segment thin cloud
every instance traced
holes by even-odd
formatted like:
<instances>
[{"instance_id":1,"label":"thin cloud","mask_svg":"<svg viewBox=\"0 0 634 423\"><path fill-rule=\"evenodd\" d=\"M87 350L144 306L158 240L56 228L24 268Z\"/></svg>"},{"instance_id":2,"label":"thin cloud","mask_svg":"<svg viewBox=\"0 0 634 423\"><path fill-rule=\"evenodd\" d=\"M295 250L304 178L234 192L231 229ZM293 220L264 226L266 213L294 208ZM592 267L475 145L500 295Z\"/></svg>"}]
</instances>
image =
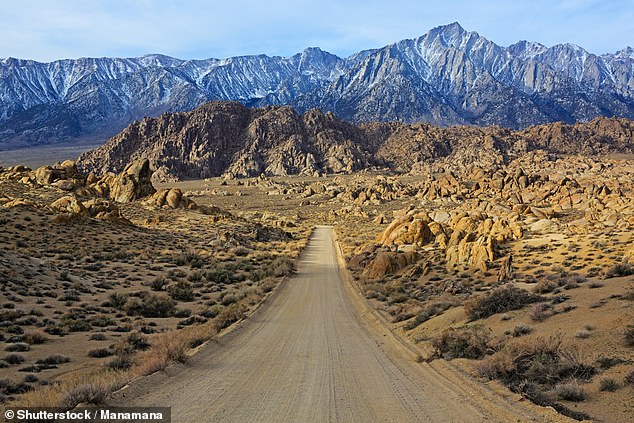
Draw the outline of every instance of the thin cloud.
<instances>
[{"instance_id":1,"label":"thin cloud","mask_svg":"<svg viewBox=\"0 0 634 423\"><path fill-rule=\"evenodd\" d=\"M271 1L235 0L231 2L144 0L25 0L6 4L0 17L0 57L12 56L46 61L84 56L136 56L152 53L160 53L183 58L224 57L247 54L292 55L309 46L317 46L344 57L359 50L380 47L400 39L417 37L436 26L458 21L468 30L476 31L500 45L508 45L523 39L537 41L547 45L569 42L578 44L595 53L612 52L631 44L634 39L634 4L619 1L569 0L554 3L549 0L539 0L523 2L493 1L474 2L465 0L447 2L404 0L383 1L373 0L344 2L331 0Z\"/></svg>"}]
</instances>

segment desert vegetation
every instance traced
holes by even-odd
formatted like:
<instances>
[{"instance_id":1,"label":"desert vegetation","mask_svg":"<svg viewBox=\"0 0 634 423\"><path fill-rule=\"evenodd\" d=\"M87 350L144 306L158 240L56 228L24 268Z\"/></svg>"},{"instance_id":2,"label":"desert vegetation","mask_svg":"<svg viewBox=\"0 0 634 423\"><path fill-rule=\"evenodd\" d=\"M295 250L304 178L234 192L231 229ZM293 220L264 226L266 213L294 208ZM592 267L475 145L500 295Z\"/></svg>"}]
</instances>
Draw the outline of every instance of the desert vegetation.
<instances>
[{"instance_id":1,"label":"desert vegetation","mask_svg":"<svg viewBox=\"0 0 634 423\"><path fill-rule=\"evenodd\" d=\"M519 158L483 156L474 159L474 152L466 147L440 162L421 165L407 173L388 176L385 170L334 176L313 175L288 177L224 178L156 184L157 193L125 203L95 194L99 181L76 183L85 193L74 197L83 204L99 197L103 214L83 212L72 197L58 203L69 191L41 182L28 169L4 169L0 175L0 278L1 393L3 401L70 405L102 401L110 391L136 377L165 369L168 365L185 361L192 351L243 318L292 271L313 224L334 224L346 263L358 289L394 332L418 349L422 361L446 360L482 381L495 380L538 404L549 405L572 417L628 420L627 407L615 409L610 404L627 402L634 384L634 284L632 277L634 211L631 161L615 158L561 157L534 150ZM99 370L94 376L80 375L84 365Z\"/></svg>"}]
</instances>

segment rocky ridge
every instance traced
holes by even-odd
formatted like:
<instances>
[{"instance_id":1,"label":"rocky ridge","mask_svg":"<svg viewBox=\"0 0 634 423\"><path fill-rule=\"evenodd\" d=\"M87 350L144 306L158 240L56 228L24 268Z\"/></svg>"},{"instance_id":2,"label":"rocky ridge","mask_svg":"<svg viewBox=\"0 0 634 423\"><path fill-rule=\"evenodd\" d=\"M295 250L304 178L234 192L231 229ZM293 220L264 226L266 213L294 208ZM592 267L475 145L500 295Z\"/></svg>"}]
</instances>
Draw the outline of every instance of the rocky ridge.
<instances>
[{"instance_id":1,"label":"rocky ridge","mask_svg":"<svg viewBox=\"0 0 634 423\"><path fill-rule=\"evenodd\" d=\"M428 124L374 123L355 125L337 119L334 114L314 109L300 115L288 106L274 106L250 109L237 102L210 102L190 112L170 113L136 122L102 146L81 156L77 164L82 171L103 174L107 172L121 172L129 161L145 158L156 171L154 177L159 180L198 179L218 176L249 177L262 174L275 175L346 173L377 167L399 172L426 172L425 167L436 161L442 161L448 170L474 164L484 167L505 164L527 153L539 150L558 155L572 154L601 155L612 153L634 153L634 125L630 120L618 118L598 118L590 122L571 125L558 123L535 126L519 131L494 126L484 128L465 126L442 128Z\"/></svg>"}]
</instances>

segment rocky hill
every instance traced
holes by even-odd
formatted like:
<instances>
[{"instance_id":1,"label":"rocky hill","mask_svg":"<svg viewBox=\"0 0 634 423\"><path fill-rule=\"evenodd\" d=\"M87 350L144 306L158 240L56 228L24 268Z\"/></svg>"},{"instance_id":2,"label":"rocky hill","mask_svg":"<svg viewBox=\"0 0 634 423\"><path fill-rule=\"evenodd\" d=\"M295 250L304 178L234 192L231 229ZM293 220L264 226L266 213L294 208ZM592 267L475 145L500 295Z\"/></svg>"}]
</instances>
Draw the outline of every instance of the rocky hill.
<instances>
[{"instance_id":1,"label":"rocky hill","mask_svg":"<svg viewBox=\"0 0 634 423\"><path fill-rule=\"evenodd\" d=\"M69 141L89 137L103 139L118 132L133 120L170 111L188 111L210 100L237 100L248 106L289 105L301 112L316 108L334 112L337 117L355 123L374 121L428 122L444 126L453 124L498 125L516 128L556 121L571 123L590 120L598 116L617 116L634 118L634 52L630 47L613 54L595 55L578 46L566 44L549 47L525 41L504 48L456 23L433 29L419 38L401 41L379 49L363 51L343 59L314 47L287 58L259 55L223 59L183 60L157 55L129 59L109 58L86 58L45 63L10 58L0 60L0 148Z\"/></svg>"},{"instance_id":2,"label":"rocky hill","mask_svg":"<svg viewBox=\"0 0 634 423\"><path fill-rule=\"evenodd\" d=\"M547 124L516 131L496 126L483 128L470 126L442 128L429 124L375 123L356 125L337 119L333 113L313 109L301 115L289 106L268 106L264 108L249 108L238 102L210 102L190 112L166 113L157 118L147 118L131 125L104 145L81 156L77 162L80 169L100 174L122 171L129 162L147 157L158 179L201 178L225 175L243 177L265 174L272 175L346 173L378 166L398 172L414 171L434 161L443 160L448 168L476 163L485 166L505 163L529 151L542 150L554 154L581 154L634 153L634 122L618 118L598 118L590 122L571 125L560 123Z\"/></svg>"}]
</instances>

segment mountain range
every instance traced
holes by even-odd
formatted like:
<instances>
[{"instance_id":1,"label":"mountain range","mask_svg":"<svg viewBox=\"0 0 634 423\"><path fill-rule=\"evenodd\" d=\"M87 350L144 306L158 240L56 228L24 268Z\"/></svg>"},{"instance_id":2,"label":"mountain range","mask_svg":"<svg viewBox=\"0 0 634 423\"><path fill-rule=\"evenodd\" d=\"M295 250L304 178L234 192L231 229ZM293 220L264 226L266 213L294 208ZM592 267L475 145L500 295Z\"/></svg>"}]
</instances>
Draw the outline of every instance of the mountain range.
<instances>
[{"instance_id":1,"label":"mountain range","mask_svg":"<svg viewBox=\"0 0 634 423\"><path fill-rule=\"evenodd\" d=\"M316 107L353 123L375 121L428 122L443 126L458 124L495 125L518 129L548 122L561 121L569 123L590 120L598 116L634 117L634 50L628 47L614 54L593 55L577 45L565 44L548 47L535 42L522 41L508 47L503 47L455 23L435 28L419 38L403 40L379 49L365 50L344 59L314 47L287 58L262 55L235 57L226 59L182 60L160 55L150 55L138 58L85 58L44 63L10 58L0 59L0 148L24 147L42 144L102 140L120 131L133 121L167 112L188 111L210 100L236 100L248 106L287 105L302 113Z\"/></svg>"}]
</instances>

